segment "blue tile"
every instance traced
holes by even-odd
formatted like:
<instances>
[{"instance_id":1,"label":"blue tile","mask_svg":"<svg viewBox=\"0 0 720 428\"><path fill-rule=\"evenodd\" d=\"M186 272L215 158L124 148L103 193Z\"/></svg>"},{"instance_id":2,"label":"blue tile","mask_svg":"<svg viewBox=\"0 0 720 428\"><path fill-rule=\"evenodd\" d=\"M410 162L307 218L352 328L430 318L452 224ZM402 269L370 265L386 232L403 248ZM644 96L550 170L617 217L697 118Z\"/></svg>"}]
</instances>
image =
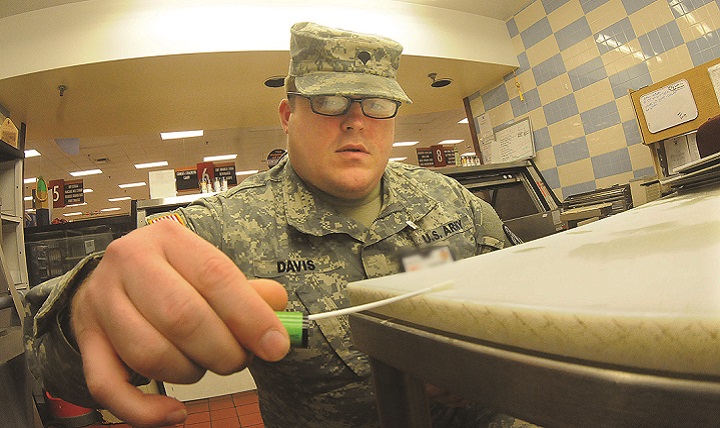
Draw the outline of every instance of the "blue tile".
<instances>
[{"instance_id":1,"label":"blue tile","mask_svg":"<svg viewBox=\"0 0 720 428\"><path fill-rule=\"evenodd\" d=\"M629 18L627 17L613 24L594 34L594 38L601 54L603 54L619 47L637 38Z\"/></svg>"},{"instance_id":2,"label":"blue tile","mask_svg":"<svg viewBox=\"0 0 720 428\"><path fill-rule=\"evenodd\" d=\"M633 13L651 4L657 0L622 0L622 2L628 15Z\"/></svg>"},{"instance_id":3,"label":"blue tile","mask_svg":"<svg viewBox=\"0 0 720 428\"><path fill-rule=\"evenodd\" d=\"M533 67L532 70L537 87L538 86L566 72L564 62L561 55L558 54Z\"/></svg>"},{"instance_id":4,"label":"blue tile","mask_svg":"<svg viewBox=\"0 0 720 428\"><path fill-rule=\"evenodd\" d=\"M516 71L516 74L519 75L524 72L530 70L530 63L526 52L523 52L517 56L518 61L519 63L519 67Z\"/></svg>"},{"instance_id":5,"label":"blue tile","mask_svg":"<svg viewBox=\"0 0 720 428\"><path fill-rule=\"evenodd\" d=\"M555 32L555 37L561 51L574 45L593 35L585 16L584 16L579 19L559 30Z\"/></svg>"},{"instance_id":6,"label":"blue tile","mask_svg":"<svg viewBox=\"0 0 720 428\"><path fill-rule=\"evenodd\" d=\"M568 76L574 91L576 91L592 84L607 78L607 74L602 60L599 56L592 60L573 69L568 71Z\"/></svg>"},{"instance_id":7,"label":"blue tile","mask_svg":"<svg viewBox=\"0 0 720 428\"><path fill-rule=\"evenodd\" d=\"M561 187L559 177L558 168L549 168L551 169L542 170L541 173L547 184L551 189L557 189Z\"/></svg>"},{"instance_id":8,"label":"blue tile","mask_svg":"<svg viewBox=\"0 0 720 428\"><path fill-rule=\"evenodd\" d=\"M581 183L569 186L562 187L563 198L566 199L571 196L591 191L596 190L596 184L593 180L589 182Z\"/></svg>"},{"instance_id":9,"label":"blue tile","mask_svg":"<svg viewBox=\"0 0 720 428\"><path fill-rule=\"evenodd\" d=\"M614 95L616 99L627 95L628 90L637 90L653 83L646 63L644 62L612 75L608 76Z\"/></svg>"},{"instance_id":10,"label":"blue tile","mask_svg":"<svg viewBox=\"0 0 720 428\"><path fill-rule=\"evenodd\" d=\"M587 141L585 136L563 143L552 146L555 155L556 163L559 166L585 159L590 157Z\"/></svg>"},{"instance_id":11,"label":"blue tile","mask_svg":"<svg viewBox=\"0 0 720 428\"><path fill-rule=\"evenodd\" d=\"M587 135L615 125L620 124L620 116L615 101L610 102L587 111L580 114L585 134Z\"/></svg>"},{"instance_id":12,"label":"blue tile","mask_svg":"<svg viewBox=\"0 0 720 428\"><path fill-rule=\"evenodd\" d=\"M642 51L646 58L651 58L683 44L684 42L678 26L674 20L669 23L659 27L646 34L638 36L638 40L640 44Z\"/></svg>"},{"instance_id":13,"label":"blue tile","mask_svg":"<svg viewBox=\"0 0 720 428\"><path fill-rule=\"evenodd\" d=\"M513 16L507 23L506 23L509 34L511 38L516 37L519 33L519 31L515 20Z\"/></svg>"},{"instance_id":14,"label":"blue tile","mask_svg":"<svg viewBox=\"0 0 720 428\"><path fill-rule=\"evenodd\" d=\"M545 114L547 124L549 125L563 120L578 114L578 109L574 94L570 94L555 101L548 103L543 106L543 110Z\"/></svg>"},{"instance_id":15,"label":"blue tile","mask_svg":"<svg viewBox=\"0 0 720 428\"><path fill-rule=\"evenodd\" d=\"M510 100L514 116L517 117L525 114L533 110L538 108L542 106L537 88L534 88L530 90L523 93L523 99L525 100L521 101L519 95L514 98Z\"/></svg>"},{"instance_id":16,"label":"blue tile","mask_svg":"<svg viewBox=\"0 0 720 428\"><path fill-rule=\"evenodd\" d=\"M544 17L539 21L520 33L521 38L526 49L530 48L539 42L552 35L552 30L547 17Z\"/></svg>"},{"instance_id":17,"label":"blue tile","mask_svg":"<svg viewBox=\"0 0 720 428\"><path fill-rule=\"evenodd\" d=\"M634 178L642 178L650 176L656 176L657 174L654 167L647 167L642 169L636 170L633 171Z\"/></svg>"},{"instance_id":18,"label":"blue tile","mask_svg":"<svg viewBox=\"0 0 720 428\"><path fill-rule=\"evenodd\" d=\"M569 2L569 0L542 0L542 3L544 7L545 11L546 14L550 14L552 12L556 10L563 5Z\"/></svg>"},{"instance_id":19,"label":"blue tile","mask_svg":"<svg viewBox=\"0 0 720 428\"><path fill-rule=\"evenodd\" d=\"M627 148L623 148L602 155L594 156L591 159L594 175L596 179L632 171L632 167L628 149Z\"/></svg>"},{"instance_id":20,"label":"blue tile","mask_svg":"<svg viewBox=\"0 0 720 428\"><path fill-rule=\"evenodd\" d=\"M668 3L672 11L675 18L679 18L683 16L708 3L710 3L714 0L668 0Z\"/></svg>"},{"instance_id":21,"label":"blue tile","mask_svg":"<svg viewBox=\"0 0 720 428\"><path fill-rule=\"evenodd\" d=\"M626 140L628 146L634 145L642 143L642 138L637 120L633 119L622 123L623 129Z\"/></svg>"},{"instance_id":22,"label":"blue tile","mask_svg":"<svg viewBox=\"0 0 720 428\"><path fill-rule=\"evenodd\" d=\"M509 101L509 97L504 83L489 91L484 94L482 94L482 98L485 109L487 111Z\"/></svg>"},{"instance_id":23,"label":"blue tile","mask_svg":"<svg viewBox=\"0 0 720 428\"><path fill-rule=\"evenodd\" d=\"M586 14L596 9L611 0L580 0L581 6L585 14Z\"/></svg>"},{"instance_id":24,"label":"blue tile","mask_svg":"<svg viewBox=\"0 0 720 428\"><path fill-rule=\"evenodd\" d=\"M699 65L716 58L720 57L720 35L716 30L690 42L686 44L691 58L695 66Z\"/></svg>"},{"instance_id":25,"label":"blue tile","mask_svg":"<svg viewBox=\"0 0 720 428\"><path fill-rule=\"evenodd\" d=\"M547 127L543 127L543 128L533 131L533 136L534 144L536 152L545 149L552 147L552 143L550 138L549 131Z\"/></svg>"}]
</instances>

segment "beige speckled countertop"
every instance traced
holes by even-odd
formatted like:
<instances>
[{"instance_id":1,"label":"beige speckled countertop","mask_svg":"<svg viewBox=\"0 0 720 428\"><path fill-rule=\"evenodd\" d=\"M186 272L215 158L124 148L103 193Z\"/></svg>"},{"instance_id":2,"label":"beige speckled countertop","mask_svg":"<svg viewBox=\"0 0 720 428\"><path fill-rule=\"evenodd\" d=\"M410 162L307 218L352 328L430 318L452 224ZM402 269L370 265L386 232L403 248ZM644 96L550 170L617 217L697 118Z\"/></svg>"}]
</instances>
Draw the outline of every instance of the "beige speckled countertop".
<instances>
[{"instance_id":1,"label":"beige speckled countertop","mask_svg":"<svg viewBox=\"0 0 720 428\"><path fill-rule=\"evenodd\" d=\"M364 303L426 287L451 279L456 284L452 288L374 309L377 313L436 329L505 345L598 363L682 374L720 376L720 186L710 190L662 199L587 225L500 251L425 270L351 283L348 287L353 305Z\"/></svg>"}]
</instances>

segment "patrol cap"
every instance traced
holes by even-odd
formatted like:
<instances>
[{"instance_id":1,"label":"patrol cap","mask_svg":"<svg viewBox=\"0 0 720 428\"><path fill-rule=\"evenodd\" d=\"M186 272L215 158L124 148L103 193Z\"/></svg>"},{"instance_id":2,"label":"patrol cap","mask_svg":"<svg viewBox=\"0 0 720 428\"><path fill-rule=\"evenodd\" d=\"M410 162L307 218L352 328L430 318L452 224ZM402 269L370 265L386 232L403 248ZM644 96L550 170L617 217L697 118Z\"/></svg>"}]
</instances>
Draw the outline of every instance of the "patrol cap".
<instances>
[{"instance_id":1,"label":"patrol cap","mask_svg":"<svg viewBox=\"0 0 720 428\"><path fill-rule=\"evenodd\" d=\"M310 96L315 95L376 96L408 103L412 102L397 82L396 77L403 45L388 38L327 27L308 22L295 23L291 28L290 59L289 75L294 81L297 92Z\"/></svg>"}]
</instances>

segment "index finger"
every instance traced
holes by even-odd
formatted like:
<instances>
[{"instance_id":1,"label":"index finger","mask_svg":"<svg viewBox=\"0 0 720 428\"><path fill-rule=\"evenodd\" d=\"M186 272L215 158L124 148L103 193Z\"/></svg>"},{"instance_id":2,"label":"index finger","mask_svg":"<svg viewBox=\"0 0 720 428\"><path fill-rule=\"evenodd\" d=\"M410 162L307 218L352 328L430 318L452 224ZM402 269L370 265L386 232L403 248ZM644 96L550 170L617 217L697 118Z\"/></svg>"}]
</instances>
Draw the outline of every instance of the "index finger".
<instances>
[{"instance_id":1,"label":"index finger","mask_svg":"<svg viewBox=\"0 0 720 428\"><path fill-rule=\"evenodd\" d=\"M277 361L283 358L289 350L290 344L287 331L272 309L254 289L246 277L226 255L191 231L170 221L160 221L150 227L164 227L171 239L162 240L162 249L168 261L187 282L193 285L198 292L208 303L242 346L264 360Z\"/></svg>"}]
</instances>

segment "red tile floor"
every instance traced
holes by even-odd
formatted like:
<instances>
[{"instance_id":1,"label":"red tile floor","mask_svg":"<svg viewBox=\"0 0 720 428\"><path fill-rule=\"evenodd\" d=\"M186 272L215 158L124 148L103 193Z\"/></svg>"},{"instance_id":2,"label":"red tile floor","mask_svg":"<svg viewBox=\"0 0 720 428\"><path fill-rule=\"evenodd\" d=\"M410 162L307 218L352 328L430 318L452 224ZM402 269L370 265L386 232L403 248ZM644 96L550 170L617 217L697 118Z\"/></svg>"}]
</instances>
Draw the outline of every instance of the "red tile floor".
<instances>
[{"instance_id":1,"label":"red tile floor","mask_svg":"<svg viewBox=\"0 0 720 428\"><path fill-rule=\"evenodd\" d=\"M264 428L260 412L256 391L248 391L240 393L185 402L188 412L188 417L183 425L177 425L174 427L195 428ZM106 425L96 424L91 427L118 428L132 428L126 424L116 424Z\"/></svg>"}]
</instances>

